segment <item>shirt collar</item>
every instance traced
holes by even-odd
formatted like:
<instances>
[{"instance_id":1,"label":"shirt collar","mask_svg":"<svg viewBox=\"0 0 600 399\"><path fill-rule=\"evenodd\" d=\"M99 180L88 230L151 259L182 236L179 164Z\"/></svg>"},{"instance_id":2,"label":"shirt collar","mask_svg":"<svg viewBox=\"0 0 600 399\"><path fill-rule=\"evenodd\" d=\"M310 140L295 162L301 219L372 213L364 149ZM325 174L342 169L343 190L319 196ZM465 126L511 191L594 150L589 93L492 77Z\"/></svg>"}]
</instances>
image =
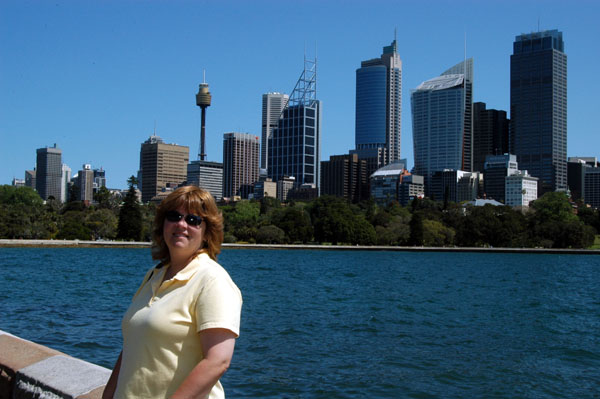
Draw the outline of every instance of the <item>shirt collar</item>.
<instances>
[{"instance_id":1,"label":"shirt collar","mask_svg":"<svg viewBox=\"0 0 600 399\"><path fill-rule=\"evenodd\" d=\"M208 256L207 252L202 252L192 259L185 268L177 273L173 278L173 280L184 281L189 281L195 274L201 266L203 262Z\"/></svg>"}]
</instances>

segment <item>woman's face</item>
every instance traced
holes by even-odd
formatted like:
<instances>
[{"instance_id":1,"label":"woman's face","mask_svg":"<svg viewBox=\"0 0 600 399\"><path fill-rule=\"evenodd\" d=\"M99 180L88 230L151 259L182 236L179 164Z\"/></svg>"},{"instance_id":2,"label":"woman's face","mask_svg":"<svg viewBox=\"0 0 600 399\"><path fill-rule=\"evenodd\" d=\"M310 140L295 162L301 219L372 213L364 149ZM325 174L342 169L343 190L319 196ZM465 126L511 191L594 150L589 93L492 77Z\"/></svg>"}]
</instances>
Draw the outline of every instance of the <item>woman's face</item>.
<instances>
[{"instance_id":1,"label":"woman's face","mask_svg":"<svg viewBox=\"0 0 600 399\"><path fill-rule=\"evenodd\" d=\"M167 216L164 221L163 230L163 237L172 258L175 257L186 256L191 257L197 250L201 248L204 237L206 222L202 220L201 224L194 226L195 215L191 215L186 208L180 207L174 211L180 215L179 220L175 220L177 215L173 211L167 212ZM176 216L171 218L168 216ZM196 218L200 218L198 215Z\"/></svg>"}]
</instances>

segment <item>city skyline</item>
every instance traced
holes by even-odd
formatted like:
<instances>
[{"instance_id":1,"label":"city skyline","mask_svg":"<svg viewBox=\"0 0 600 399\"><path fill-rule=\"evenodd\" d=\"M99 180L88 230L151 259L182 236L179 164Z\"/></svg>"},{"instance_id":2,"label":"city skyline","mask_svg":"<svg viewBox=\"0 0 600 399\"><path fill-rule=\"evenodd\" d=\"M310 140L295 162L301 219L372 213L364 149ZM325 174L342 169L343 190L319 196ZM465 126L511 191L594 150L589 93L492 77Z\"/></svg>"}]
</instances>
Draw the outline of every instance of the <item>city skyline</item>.
<instances>
[{"instance_id":1,"label":"city skyline","mask_svg":"<svg viewBox=\"0 0 600 399\"><path fill-rule=\"evenodd\" d=\"M128 177L137 173L139 145L154 131L167 142L188 146L193 154L199 142L200 112L193 99L205 69L213 98L206 122L208 160L221 161L223 133L237 130L260 136L262 94L269 92L291 93L304 52L319 59L318 97L323 103L322 150L321 161L332 155L344 154L354 147L355 71L362 60L373 58L392 41L397 28L398 52L403 63L401 158L407 158L409 168L414 166L411 117L408 102L410 90L464 57L466 35L466 56L475 58L473 102L485 102L489 108L510 111L510 57L515 36L534 31L556 29L563 32L568 60L568 156L596 156L600 141L597 128L586 123L597 102L593 96L600 86L592 77L600 53L597 41L600 31L593 19L600 9L594 2L563 3L559 2L461 2L454 6L442 1L424 4L379 1L376 7L364 8L357 2L324 2L298 7L288 4L230 2L226 4L175 2L111 2L99 4L91 2L25 3L9 1L0 4L0 34L6 38L0 45L0 134L5 144L0 151L0 184L10 184L13 177L23 179L25 172L35 166L35 149L57 144L63 150L63 161L74 170L87 163L105 169L108 188L124 188ZM347 21L362 21L359 33ZM310 17L312 29L299 29ZM274 31L285 32L280 35L266 35ZM201 42L198 34L208 32ZM518 4L519 14L511 9Z\"/></svg>"}]
</instances>

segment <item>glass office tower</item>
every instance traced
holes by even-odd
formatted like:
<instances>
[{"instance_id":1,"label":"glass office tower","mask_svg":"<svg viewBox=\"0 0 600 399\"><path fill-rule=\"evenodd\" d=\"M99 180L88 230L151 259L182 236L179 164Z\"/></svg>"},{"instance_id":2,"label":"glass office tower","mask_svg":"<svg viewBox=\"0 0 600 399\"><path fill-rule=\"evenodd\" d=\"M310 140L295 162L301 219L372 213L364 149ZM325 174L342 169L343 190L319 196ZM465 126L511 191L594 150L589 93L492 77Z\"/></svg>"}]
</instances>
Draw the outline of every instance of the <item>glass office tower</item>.
<instances>
[{"instance_id":1,"label":"glass office tower","mask_svg":"<svg viewBox=\"0 0 600 399\"><path fill-rule=\"evenodd\" d=\"M361 68L356 70L356 88L355 139L356 151L361 158L376 156L378 149L384 148L385 159L384 163L386 164L400 159L402 67L402 62L398 53L396 39L391 45L383 48L383 53L380 58L373 59L361 62Z\"/></svg>"},{"instance_id":2,"label":"glass office tower","mask_svg":"<svg viewBox=\"0 0 600 399\"><path fill-rule=\"evenodd\" d=\"M46 200L52 198L58 201L62 200L61 189L62 167L62 150L58 148L56 144L52 147L39 148L36 151L37 156L36 161L37 166L36 171L36 190L43 200Z\"/></svg>"},{"instance_id":3,"label":"glass office tower","mask_svg":"<svg viewBox=\"0 0 600 399\"><path fill-rule=\"evenodd\" d=\"M468 171L472 171L472 102L473 60L469 59L449 69L440 76L424 82L411 92L411 104L413 128L414 165L414 173L425 177L426 194L428 194L430 179L434 172L446 169Z\"/></svg>"},{"instance_id":4,"label":"glass office tower","mask_svg":"<svg viewBox=\"0 0 600 399\"><path fill-rule=\"evenodd\" d=\"M273 181L277 181L286 176L294 176L296 187L306 184L314 184L318 189L320 181L320 141L321 119L321 102L316 99L316 61L305 60L304 70L293 91L283 112L276 128L272 130L272 134L268 141L268 175Z\"/></svg>"},{"instance_id":5,"label":"glass office tower","mask_svg":"<svg viewBox=\"0 0 600 399\"><path fill-rule=\"evenodd\" d=\"M529 171L532 176L538 177L538 190L539 196L548 191L567 190L567 57L565 53L562 33L557 30L518 35L513 45L513 53L511 57L511 88L510 92L511 110L511 153L516 154L520 169Z\"/></svg>"}]
</instances>

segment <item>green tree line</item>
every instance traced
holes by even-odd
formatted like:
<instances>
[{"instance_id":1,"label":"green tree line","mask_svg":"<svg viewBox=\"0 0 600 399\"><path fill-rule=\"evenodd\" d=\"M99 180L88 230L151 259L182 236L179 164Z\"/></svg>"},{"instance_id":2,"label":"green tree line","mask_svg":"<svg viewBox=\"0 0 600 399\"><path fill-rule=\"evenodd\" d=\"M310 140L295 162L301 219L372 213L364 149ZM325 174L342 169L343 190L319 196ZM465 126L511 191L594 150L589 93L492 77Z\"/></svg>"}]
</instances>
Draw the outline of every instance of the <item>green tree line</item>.
<instances>
[{"instance_id":1,"label":"green tree line","mask_svg":"<svg viewBox=\"0 0 600 399\"><path fill-rule=\"evenodd\" d=\"M502 206L486 205L482 207L417 199L405 208L394 201L383 207L369 200L354 205L340 198L323 196L312 201L281 204L277 199L268 197L260 200L245 200L220 206L225 219L225 242L232 243L239 242L272 244L305 243L400 246L516 247L586 248L591 246L600 229L600 215L598 211L581 205L575 208L564 193L547 193L523 210ZM0 186L0 238L44 239L121 240L150 241L155 204L138 204L135 189L136 182L132 175L128 182L129 188L124 198L116 198L104 187L95 196L95 204L87 207L77 200L61 204L51 200L44 203L35 191L26 187Z\"/></svg>"}]
</instances>

